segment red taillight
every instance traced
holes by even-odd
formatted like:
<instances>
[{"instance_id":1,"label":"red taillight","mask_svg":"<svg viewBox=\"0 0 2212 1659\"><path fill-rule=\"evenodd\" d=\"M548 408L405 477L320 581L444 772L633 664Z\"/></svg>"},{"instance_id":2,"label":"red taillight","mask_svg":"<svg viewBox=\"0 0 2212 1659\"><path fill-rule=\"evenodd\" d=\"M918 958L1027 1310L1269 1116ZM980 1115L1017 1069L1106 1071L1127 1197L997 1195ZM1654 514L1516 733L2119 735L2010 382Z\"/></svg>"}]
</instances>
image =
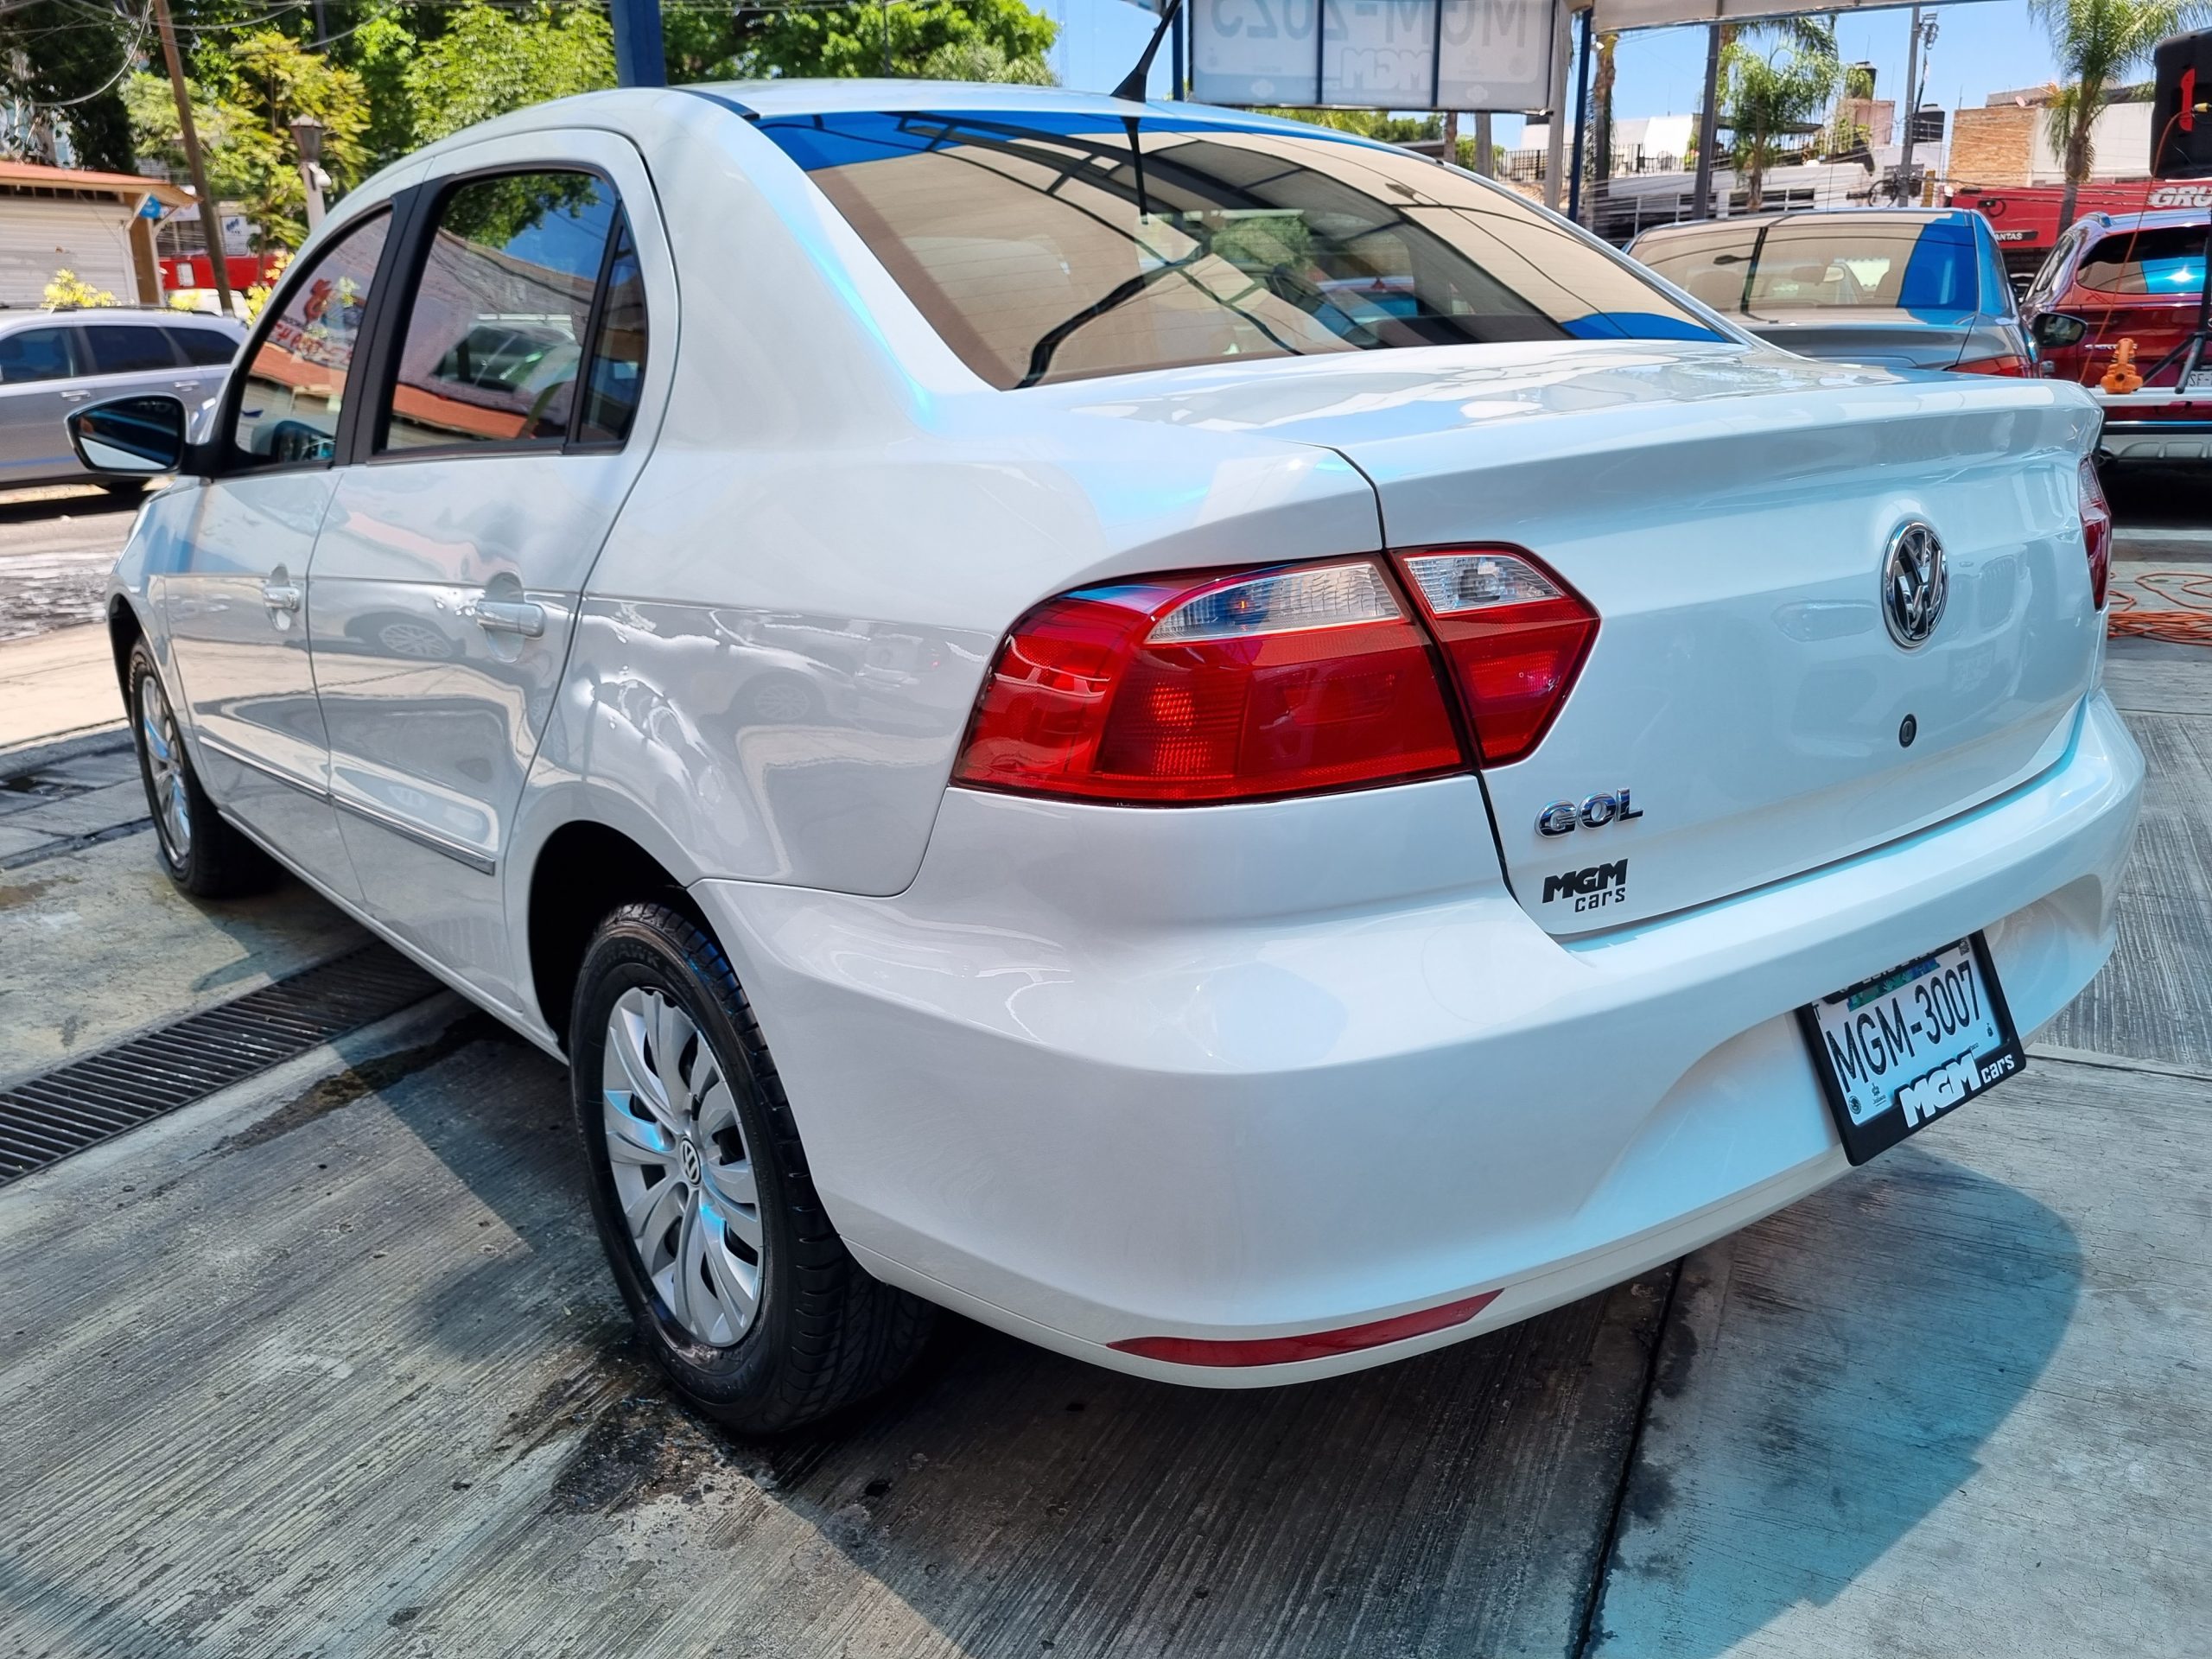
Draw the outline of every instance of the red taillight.
<instances>
[{"instance_id":1,"label":"red taillight","mask_svg":"<svg viewBox=\"0 0 2212 1659\"><path fill-rule=\"evenodd\" d=\"M1485 764L1502 765L1523 759L1535 748L1570 692L1599 631L1597 613L1577 593L1524 551L1505 547L1427 548L1400 556L1427 620L1444 645Z\"/></svg>"},{"instance_id":2,"label":"red taillight","mask_svg":"<svg viewBox=\"0 0 2212 1659\"><path fill-rule=\"evenodd\" d=\"M1220 802L1395 782L1460 769L1467 764L1424 637L1378 560L1368 558L1319 566L1281 567L1229 575L1152 578L1084 589L1041 604L1014 627L984 686L955 776L957 782L989 787L1128 803Z\"/></svg>"},{"instance_id":3,"label":"red taillight","mask_svg":"<svg viewBox=\"0 0 2212 1659\"><path fill-rule=\"evenodd\" d=\"M1286 1363L1356 1351L1465 1324L1501 1294L1494 1290L1442 1306L1344 1328L1282 1338L1228 1340L1166 1337L1135 1338L1109 1343L1109 1347L1136 1356L1185 1365L1238 1368Z\"/></svg>"},{"instance_id":4,"label":"red taillight","mask_svg":"<svg viewBox=\"0 0 2212 1659\"><path fill-rule=\"evenodd\" d=\"M2102 610L2106 604L2113 539L2113 515L2093 461L2084 456L2080 464L2080 514L2090 576L2094 608Z\"/></svg>"},{"instance_id":5,"label":"red taillight","mask_svg":"<svg viewBox=\"0 0 2212 1659\"><path fill-rule=\"evenodd\" d=\"M2033 378L2035 371L2031 360L2024 356L2007 354L1961 361L1952 365L1949 372Z\"/></svg>"}]
</instances>

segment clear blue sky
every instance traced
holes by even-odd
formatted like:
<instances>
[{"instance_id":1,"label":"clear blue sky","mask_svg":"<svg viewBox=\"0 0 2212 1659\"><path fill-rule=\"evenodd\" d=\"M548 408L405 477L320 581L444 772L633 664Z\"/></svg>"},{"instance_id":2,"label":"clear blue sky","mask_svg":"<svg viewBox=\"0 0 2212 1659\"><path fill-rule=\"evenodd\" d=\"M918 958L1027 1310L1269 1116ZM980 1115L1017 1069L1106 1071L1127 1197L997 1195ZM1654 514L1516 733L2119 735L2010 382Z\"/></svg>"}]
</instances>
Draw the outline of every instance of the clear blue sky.
<instances>
[{"instance_id":1,"label":"clear blue sky","mask_svg":"<svg viewBox=\"0 0 2212 1659\"><path fill-rule=\"evenodd\" d=\"M2046 34L2029 14L2026 0L1964 0L1935 9L1941 27L1925 79L1925 98L1945 109L1979 104L1992 92L2046 84L2056 75ZM1124 0L1032 0L1063 25L1053 60L1065 85L1077 88L1106 91L1125 73L1141 51L1154 22L1153 15ZM1700 94L1705 50L1704 29L1686 28L1637 32L1623 37L1614 109L1621 118L1694 111ZM1878 97L1902 99L1906 62L1908 10L1847 15L1839 19L1839 41L1846 60L1869 60L1876 67ZM1501 123L1499 141L1512 143L1518 122ZM1164 91L1166 54L1163 49L1154 83Z\"/></svg>"}]
</instances>

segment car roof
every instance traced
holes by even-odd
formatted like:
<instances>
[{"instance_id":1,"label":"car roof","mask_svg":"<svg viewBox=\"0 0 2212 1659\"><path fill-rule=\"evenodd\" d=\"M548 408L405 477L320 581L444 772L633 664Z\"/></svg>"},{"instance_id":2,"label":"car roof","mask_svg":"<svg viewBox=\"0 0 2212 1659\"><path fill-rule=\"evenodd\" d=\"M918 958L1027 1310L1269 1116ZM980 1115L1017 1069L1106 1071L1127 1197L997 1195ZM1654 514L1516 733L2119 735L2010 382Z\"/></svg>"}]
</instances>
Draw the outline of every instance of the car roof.
<instances>
[{"instance_id":1,"label":"car roof","mask_svg":"<svg viewBox=\"0 0 2212 1659\"><path fill-rule=\"evenodd\" d=\"M0 330L29 323L48 326L83 326L98 322L126 322L212 327L228 332L242 326L216 315L147 304L85 307L53 310L43 309L0 310Z\"/></svg>"},{"instance_id":2,"label":"car roof","mask_svg":"<svg viewBox=\"0 0 2212 1659\"><path fill-rule=\"evenodd\" d=\"M1788 222L1827 219L1846 220L1863 225L1907 223L1916 224L1967 223L1972 216L1967 210L1951 208L1866 207L1840 207L1788 210L1755 215L1736 214L1648 227L1636 240L1655 239L1684 232L1725 228L1761 229Z\"/></svg>"},{"instance_id":3,"label":"car roof","mask_svg":"<svg viewBox=\"0 0 2212 1659\"><path fill-rule=\"evenodd\" d=\"M2117 214L2100 213L2085 216L2088 222L2101 226L2104 234L2166 228L2204 228L2212 223L2212 207L2188 207Z\"/></svg>"},{"instance_id":4,"label":"car roof","mask_svg":"<svg viewBox=\"0 0 2212 1659\"><path fill-rule=\"evenodd\" d=\"M779 79L709 84L683 89L734 103L762 118L857 112L981 110L1007 113L1094 115L1117 120L1132 116L1172 117L1227 127L1283 130L1329 137L1351 137L1354 135L1284 118L1182 101L1137 101L1058 87L900 79Z\"/></svg>"}]
</instances>

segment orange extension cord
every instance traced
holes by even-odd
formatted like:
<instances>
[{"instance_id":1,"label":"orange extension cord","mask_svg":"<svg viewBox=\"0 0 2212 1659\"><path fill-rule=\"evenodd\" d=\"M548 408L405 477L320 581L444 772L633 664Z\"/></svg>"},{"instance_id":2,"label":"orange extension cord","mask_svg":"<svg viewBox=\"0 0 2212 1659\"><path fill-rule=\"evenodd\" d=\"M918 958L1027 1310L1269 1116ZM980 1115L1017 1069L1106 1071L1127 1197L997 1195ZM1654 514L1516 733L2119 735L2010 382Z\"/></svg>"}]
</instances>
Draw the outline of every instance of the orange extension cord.
<instances>
[{"instance_id":1,"label":"orange extension cord","mask_svg":"<svg viewBox=\"0 0 2212 1659\"><path fill-rule=\"evenodd\" d=\"M2125 580L2167 602L2168 608L2145 609L2133 594L2115 585L2109 596L2108 635L2141 637L2177 643L2212 646L2212 572L2158 569L2128 575Z\"/></svg>"}]
</instances>

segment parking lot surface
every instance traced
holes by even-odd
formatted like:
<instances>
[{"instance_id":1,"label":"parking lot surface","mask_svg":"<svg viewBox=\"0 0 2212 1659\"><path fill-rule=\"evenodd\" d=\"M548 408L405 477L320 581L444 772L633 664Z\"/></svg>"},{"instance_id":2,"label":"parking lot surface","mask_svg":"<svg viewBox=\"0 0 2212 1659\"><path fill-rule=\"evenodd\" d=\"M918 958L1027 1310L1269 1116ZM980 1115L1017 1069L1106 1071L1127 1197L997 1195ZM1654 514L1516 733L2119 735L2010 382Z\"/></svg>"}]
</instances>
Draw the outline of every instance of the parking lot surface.
<instances>
[{"instance_id":1,"label":"parking lot surface","mask_svg":"<svg viewBox=\"0 0 2212 1659\"><path fill-rule=\"evenodd\" d=\"M584 1208L580 1158L559 1069L442 994L0 1190L0 1655L2199 1655L2212 1614L2212 652L2133 639L2114 642L2107 678L2152 773L2113 964L2032 1046L2028 1074L1820 1194L1674 1267L1516 1327L1382 1370L1295 1389L1202 1394L1106 1374L951 1320L918 1378L851 1419L772 1444L740 1444L689 1415L638 1363ZM219 906L188 901L162 879L117 736L0 755L0 1088L362 947L360 932L296 887ZM2123 500L2125 560L2181 560L2203 544Z\"/></svg>"}]
</instances>

